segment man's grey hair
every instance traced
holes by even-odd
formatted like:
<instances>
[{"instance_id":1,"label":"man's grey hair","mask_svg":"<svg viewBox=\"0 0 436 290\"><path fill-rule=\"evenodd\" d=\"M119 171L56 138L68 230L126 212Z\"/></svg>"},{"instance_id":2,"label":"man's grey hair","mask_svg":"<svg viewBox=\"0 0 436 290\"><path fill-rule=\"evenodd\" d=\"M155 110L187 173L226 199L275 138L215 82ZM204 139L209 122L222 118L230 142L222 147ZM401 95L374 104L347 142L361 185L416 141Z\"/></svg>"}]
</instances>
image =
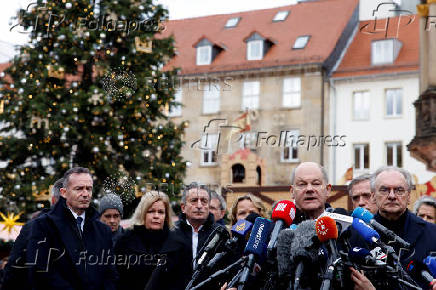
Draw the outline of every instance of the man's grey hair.
<instances>
[{"instance_id":1,"label":"man's grey hair","mask_svg":"<svg viewBox=\"0 0 436 290\"><path fill-rule=\"evenodd\" d=\"M323 176L323 178L326 184L328 184L328 176L327 172L324 167L317 163L316 163L321 171ZM294 184L295 179L296 171L301 163L293 169L291 175L290 179L291 185L295 185Z\"/></svg>"},{"instance_id":2,"label":"man's grey hair","mask_svg":"<svg viewBox=\"0 0 436 290\"><path fill-rule=\"evenodd\" d=\"M91 177L92 179L92 176L88 168L78 167L74 167L65 172L64 176L63 177L63 188L67 188L67 187L69 183L70 176L73 174L83 174L81 173L89 174Z\"/></svg>"},{"instance_id":3,"label":"man's grey hair","mask_svg":"<svg viewBox=\"0 0 436 290\"><path fill-rule=\"evenodd\" d=\"M188 194L191 189L204 190L208 193L209 199L209 203L211 199L211 189L207 185L196 183L198 182L192 182L192 183L184 187L182 194L181 203L186 204L186 199Z\"/></svg>"},{"instance_id":4,"label":"man's grey hair","mask_svg":"<svg viewBox=\"0 0 436 290\"><path fill-rule=\"evenodd\" d=\"M410 173L406 170L395 166L383 166L376 170L376 171L372 176L370 180L371 189L371 193L376 191L375 184L377 176L383 172L388 171L396 171L400 173L404 176L406 183L408 187L407 191L409 192L412 190L413 186L412 177Z\"/></svg>"},{"instance_id":5,"label":"man's grey hair","mask_svg":"<svg viewBox=\"0 0 436 290\"><path fill-rule=\"evenodd\" d=\"M57 199L59 199L60 195L60 188L64 187L63 186L63 184L64 178L59 178L54 184L52 188L52 196L56 198Z\"/></svg>"},{"instance_id":6,"label":"man's grey hair","mask_svg":"<svg viewBox=\"0 0 436 290\"><path fill-rule=\"evenodd\" d=\"M436 199L430 196L422 196L415 202L413 210L414 213L417 214L419 209L423 204L434 207L436 211Z\"/></svg>"},{"instance_id":7,"label":"man's grey hair","mask_svg":"<svg viewBox=\"0 0 436 290\"><path fill-rule=\"evenodd\" d=\"M223 197L215 191L213 189L211 192L211 200L214 199L218 199L220 203L220 209L222 210L226 210L226 203Z\"/></svg>"},{"instance_id":8,"label":"man's grey hair","mask_svg":"<svg viewBox=\"0 0 436 290\"><path fill-rule=\"evenodd\" d=\"M369 180L370 182L372 175L373 174L363 174L359 176L352 179L352 180L348 186L347 189L350 196L352 195L352 190L353 186L363 181Z\"/></svg>"}]
</instances>

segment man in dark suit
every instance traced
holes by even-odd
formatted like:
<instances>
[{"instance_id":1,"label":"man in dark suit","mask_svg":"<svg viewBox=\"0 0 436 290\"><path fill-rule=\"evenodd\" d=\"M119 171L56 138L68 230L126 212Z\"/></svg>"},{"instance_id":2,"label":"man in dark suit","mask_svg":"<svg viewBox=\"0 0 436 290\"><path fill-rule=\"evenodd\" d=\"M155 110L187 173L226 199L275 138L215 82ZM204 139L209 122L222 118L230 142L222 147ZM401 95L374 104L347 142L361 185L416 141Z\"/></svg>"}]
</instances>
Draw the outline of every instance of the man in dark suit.
<instances>
[{"instance_id":1,"label":"man in dark suit","mask_svg":"<svg viewBox=\"0 0 436 290\"><path fill-rule=\"evenodd\" d=\"M407 207L410 202L410 194L412 187L412 179L410 173L403 169L395 167L382 167L377 170L371 179L371 197L375 202L378 208L378 213L374 216L375 220L389 229L409 243L411 245L410 250L403 249L398 245L387 239L381 233L381 240L385 243L393 246L395 250L400 256L400 261L404 269L412 261L416 264L423 264L423 259L433 252L436 252L436 225L428 223L410 213ZM424 289L428 289L429 286L418 273L413 272L410 276ZM432 290L436 290L436 280L433 280ZM355 273L357 279L358 274Z\"/></svg>"},{"instance_id":2,"label":"man in dark suit","mask_svg":"<svg viewBox=\"0 0 436 290\"><path fill-rule=\"evenodd\" d=\"M98 220L99 215L95 209L89 206L92 197L93 179L88 169L77 167L69 170L65 173L63 186L60 199L50 212L39 217L34 221L27 246L26 259L29 266L29 283L36 289L115 289L116 272L114 266L115 261L112 255L112 242L110 229Z\"/></svg>"}]
</instances>

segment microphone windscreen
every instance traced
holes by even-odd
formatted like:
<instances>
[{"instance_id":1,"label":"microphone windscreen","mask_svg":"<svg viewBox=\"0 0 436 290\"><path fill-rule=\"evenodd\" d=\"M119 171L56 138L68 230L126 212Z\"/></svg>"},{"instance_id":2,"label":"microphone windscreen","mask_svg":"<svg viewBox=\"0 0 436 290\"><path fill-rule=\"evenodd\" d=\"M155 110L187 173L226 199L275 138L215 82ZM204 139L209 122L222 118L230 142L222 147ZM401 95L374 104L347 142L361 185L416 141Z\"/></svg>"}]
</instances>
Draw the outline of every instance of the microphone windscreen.
<instances>
[{"instance_id":1,"label":"microphone windscreen","mask_svg":"<svg viewBox=\"0 0 436 290\"><path fill-rule=\"evenodd\" d=\"M300 223L295 231L294 235L295 237L292 242L292 250L290 253L292 261L296 261L302 258L308 260L312 262L317 260L319 245L315 243L317 237L315 227L315 220L307 220Z\"/></svg>"},{"instance_id":2,"label":"microphone windscreen","mask_svg":"<svg viewBox=\"0 0 436 290\"><path fill-rule=\"evenodd\" d=\"M234 237L235 236L241 236L245 237L245 236L251 229L253 225L252 223L244 219L241 219L236 222L236 224L232 227L231 231Z\"/></svg>"},{"instance_id":3,"label":"microphone windscreen","mask_svg":"<svg viewBox=\"0 0 436 290\"><path fill-rule=\"evenodd\" d=\"M373 229L365 223L365 222L358 218L354 218L353 220L352 227L363 237L365 241L371 244L373 243L373 238L374 236L377 240L380 239L378 232Z\"/></svg>"},{"instance_id":4,"label":"microphone windscreen","mask_svg":"<svg viewBox=\"0 0 436 290\"><path fill-rule=\"evenodd\" d=\"M436 277L436 257L434 256L429 256L425 258L423 262L426 264L429 270L433 277Z\"/></svg>"},{"instance_id":5,"label":"microphone windscreen","mask_svg":"<svg viewBox=\"0 0 436 290\"><path fill-rule=\"evenodd\" d=\"M371 254L369 250L364 248L357 247L353 247L349 252L348 255L351 261L356 262L361 264L365 264L366 262L366 257L371 256Z\"/></svg>"},{"instance_id":6,"label":"microphone windscreen","mask_svg":"<svg viewBox=\"0 0 436 290\"><path fill-rule=\"evenodd\" d=\"M361 207L358 207L353 211L352 216L354 218L358 218L363 220L364 222L369 223L374 218L373 214L369 211Z\"/></svg>"},{"instance_id":7,"label":"microphone windscreen","mask_svg":"<svg viewBox=\"0 0 436 290\"><path fill-rule=\"evenodd\" d=\"M253 225L255 222L256 218L261 217L260 215L254 212L251 213L244 219L252 223Z\"/></svg>"},{"instance_id":8,"label":"microphone windscreen","mask_svg":"<svg viewBox=\"0 0 436 290\"><path fill-rule=\"evenodd\" d=\"M292 252L292 248L291 245L295 236L295 231L290 229L286 229L281 231L278 237L277 244L277 254L278 274L280 277L289 273L290 273L291 269L290 257Z\"/></svg>"},{"instance_id":9,"label":"microphone windscreen","mask_svg":"<svg viewBox=\"0 0 436 290\"><path fill-rule=\"evenodd\" d=\"M269 237L273 224L273 222L269 220L264 218L258 217L255 221L248 241L244 250L244 254L249 255L247 254L252 254L256 255L258 259L262 260L266 255L266 251L269 239Z\"/></svg>"},{"instance_id":10,"label":"microphone windscreen","mask_svg":"<svg viewBox=\"0 0 436 290\"><path fill-rule=\"evenodd\" d=\"M335 220L327 216L323 216L323 217L318 218L315 225L316 231L318 238L322 243L331 239L337 239L338 235L338 231Z\"/></svg>"},{"instance_id":11,"label":"microphone windscreen","mask_svg":"<svg viewBox=\"0 0 436 290\"><path fill-rule=\"evenodd\" d=\"M295 204L291 201L285 200L281 200L283 201L278 202L274 208L272 212L272 219L275 221L279 220L283 220L287 226L290 226L295 218L296 210Z\"/></svg>"}]
</instances>

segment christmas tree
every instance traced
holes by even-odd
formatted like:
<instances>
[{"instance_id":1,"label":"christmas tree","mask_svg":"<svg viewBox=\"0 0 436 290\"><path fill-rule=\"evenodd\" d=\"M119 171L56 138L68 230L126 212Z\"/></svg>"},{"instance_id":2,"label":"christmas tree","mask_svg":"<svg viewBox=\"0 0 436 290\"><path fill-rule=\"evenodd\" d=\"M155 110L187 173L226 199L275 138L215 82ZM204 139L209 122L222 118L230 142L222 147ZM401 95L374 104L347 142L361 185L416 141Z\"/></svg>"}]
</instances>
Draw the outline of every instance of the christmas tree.
<instances>
[{"instance_id":1,"label":"christmas tree","mask_svg":"<svg viewBox=\"0 0 436 290\"><path fill-rule=\"evenodd\" d=\"M0 117L3 127L0 131L0 160L8 162L6 168L0 170L0 186L3 199L15 203L18 209L30 212L42 206L36 202L48 194L48 187L70 167L79 166L90 168L94 176L94 195L102 195L105 190L120 194L125 202L131 201L139 192L151 189L150 184L169 184L159 187L169 193L178 192L182 183L186 166L180 154L182 145L181 136L184 131L184 123L178 125L168 120L167 113L176 104L174 100L174 88L166 80L175 78L176 71L162 71L163 64L174 55L174 39L158 37L167 19L167 11L150 0L59 0L45 1L39 0L25 9L19 10L16 27L30 34L30 42L20 48L20 53L13 59L10 67L1 75L0 100L2 107Z\"/></svg>"}]
</instances>

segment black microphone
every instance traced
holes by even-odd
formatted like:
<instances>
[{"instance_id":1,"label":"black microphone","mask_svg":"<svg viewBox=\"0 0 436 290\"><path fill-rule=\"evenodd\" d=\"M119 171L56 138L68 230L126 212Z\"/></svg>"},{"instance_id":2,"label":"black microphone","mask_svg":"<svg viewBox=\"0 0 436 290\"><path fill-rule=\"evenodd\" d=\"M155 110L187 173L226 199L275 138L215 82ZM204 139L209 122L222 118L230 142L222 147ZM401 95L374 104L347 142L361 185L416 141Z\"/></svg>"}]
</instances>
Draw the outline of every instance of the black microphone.
<instances>
[{"instance_id":1,"label":"black microphone","mask_svg":"<svg viewBox=\"0 0 436 290\"><path fill-rule=\"evenodd\" d=\"M197 263L194 267L194 272L192 278L188 284L185 289L190 289L194 284L197 280L205 267L204 267L212 257L218 248L223 242L227 241L230 237L229 233L225 228L221 226L217 226L211 234L209 235L207 244L203 248L200 257L197 261Z\"/></svg>"},{"instance_id":2,"label":"black microphone","mask_svg":"<svg viewBox=\"0 0 436 290\"><path fill-rule=\"evenodd\" d=\"M228 232L224 227L220 226L218 226L212 234L214 235L213 237L205 247L202 254L201 255L197 262L197 266L195 270L201 267L205 261L207 261L211 258L210 256L215 252L218 247L223 241L227 241L230 237L229 233Z\"/></svg>"},{"instance_id":3,"label":"black microphone","mask_svg":"<svg viewBox=\"0 0 436 290\"><path fill-rule=\"evenodd\" d=\"M321 258L319 244L316 242L317 238L315 227L315 220L307 220L302 222L301 222L295 230L287 229L281 231L277 243L277 256L278 272L279 278L283 280L290 279L291 288L292 290L292 279L294 278L295 283L299 284L301 278L304 273L304 266L311 265L311 266L320 262Z\"/></svg>"}]
</instances>

